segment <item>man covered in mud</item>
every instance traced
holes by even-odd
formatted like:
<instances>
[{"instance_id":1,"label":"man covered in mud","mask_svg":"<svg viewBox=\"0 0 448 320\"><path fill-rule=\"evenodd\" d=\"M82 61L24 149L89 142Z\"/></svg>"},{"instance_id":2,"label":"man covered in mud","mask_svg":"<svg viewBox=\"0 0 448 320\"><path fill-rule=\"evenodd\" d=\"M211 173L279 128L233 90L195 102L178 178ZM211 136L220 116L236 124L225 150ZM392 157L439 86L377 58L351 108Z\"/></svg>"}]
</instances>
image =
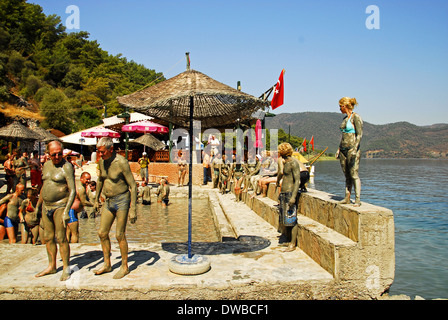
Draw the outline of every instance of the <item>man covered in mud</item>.
<instances>
[{"instance_id":1,"label":"man covered in mud","mask_svg":"<svg viewBox=\"0 0 448 320\"><path fill-rule=\"evenodd\" d=\"M298 230L297 221L297 206L300 184L300 165L297 159L292 157L293 149L289 143L283 143L278 146L279 162L279 172L277 178L277 186L280 186L281 181L281 188L279 196L280 205L279 206L279 216L282 235L286 236L289 240L289 246L285 251L287 252L295 250L296 246Z\"/></svg>"},{"instance_id":2,"label":"man covered in mud","mask_svg":"<svg viewBox=\"0 0 448 320\"><path fill-rule=\"evenodd\" d=\"M70 243L79 243L79 222L78 217L79 213L86 209L88 207L93 208L94 204L88 199L87 192L87 188L90 183L91 177L90 173L84 171L80 176L79 182L76 182L76 196L72 206L69 213L70 217L67 229L67 238Z\"/></svg>"},{"instance_id":3,"label":"man covered in mud","mask_svg":"<svg viewBox=\"0 0 448 320\"><path fill-rule=\"evenodd\" d=\"M56 266L57 246L55 242L56 237L59 248L63 264L63 271L60 280L65 282L70 276L70 269L69 264L70 248L67 240L66 233L67 224L70 219L69 215L69 211L74 201L76 195L75 178L73 166L63 158L63 146L61 142L57 140L53 140L48 143L47 150L51 160L46 162L43 167L42 174L43 183L37 207L42 206L42 216L44 232L44 239L46 246L49 262L49 266L44 270L37 274L36 277L52 274L56 273Z\"/></svg>"},{"instance_id":4,"label":"man covered in mud","mask_svg":"<svg viewBox=\"0 0 448 320\"><path fill-rule=\"evenodd\" d=\"M98 141L97 148L98 155L102 157L99 162L99 172L95 202L95 207L98 207L100 194L103 193L105 197L105 201L101 209L101 218L100 227L98 233L100 238L104 256L104 262L103 266L93 272L98 275L112 271L111 258L111 247L109 235L110 230L115 219L116 219L116 237L119 244L122 262L120 269L112 278L117 279L123 278L129 273L128 262L128 245L125 234L128 216L131 223L135 223L137 219L136 207L137 193L137 187L128 162L123 156L119 155L114 151L112 138L104 137Z\"/></svg>"}]
</instances>

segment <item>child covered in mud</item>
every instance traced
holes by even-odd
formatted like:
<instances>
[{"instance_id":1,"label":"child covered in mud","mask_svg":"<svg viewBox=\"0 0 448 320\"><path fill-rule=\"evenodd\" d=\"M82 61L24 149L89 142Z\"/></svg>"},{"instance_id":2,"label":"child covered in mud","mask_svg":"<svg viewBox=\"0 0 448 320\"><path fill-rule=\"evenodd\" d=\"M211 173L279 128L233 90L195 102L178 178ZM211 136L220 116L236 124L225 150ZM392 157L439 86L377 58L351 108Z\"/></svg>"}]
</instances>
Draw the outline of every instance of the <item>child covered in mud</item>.
<instances>
[{"instance_id":1,"label":"child covered in mud","mask_svg":"<svg viewBox=\"0 0 448 320\"><path fill-rule=\"evenodd\" d=\"M162 204L164 207L168 205L169 203L169 198L170 188L168 184L166 179L162 178L160 181L159 186L156 192L158 198L157 202L162 203Z\"/></svg>"}]
</instances>

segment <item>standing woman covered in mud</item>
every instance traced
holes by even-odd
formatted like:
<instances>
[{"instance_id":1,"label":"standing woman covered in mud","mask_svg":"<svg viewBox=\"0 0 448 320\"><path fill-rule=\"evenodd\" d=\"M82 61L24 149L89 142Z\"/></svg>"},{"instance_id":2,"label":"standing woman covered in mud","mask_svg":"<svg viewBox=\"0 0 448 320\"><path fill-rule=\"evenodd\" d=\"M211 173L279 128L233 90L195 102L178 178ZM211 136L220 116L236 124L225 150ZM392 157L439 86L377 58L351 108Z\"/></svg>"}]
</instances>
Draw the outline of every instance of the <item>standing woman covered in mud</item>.
<instances>
[{"instance_id":1,"label":"standing woman covered in mud","mask_svg":"<svg viewBox=\"0 0 448 320\"><path fill-rule=\"evenodd\" d=\"M355 195L355 202L354 206L360 206L361 182L358 173L361 153L360 150L360 144L363 133L363 122L359 114L354 112L354 107L358 104L355 98L343 97L339 102L340 111L347 115L344 119L340 127L342 136L337 156L339 157L342 170L345 176L346 180L345 198L340 203L346 204L350 204L350 199L352 187L354 187Z\"/></svg>"}]
</instances>

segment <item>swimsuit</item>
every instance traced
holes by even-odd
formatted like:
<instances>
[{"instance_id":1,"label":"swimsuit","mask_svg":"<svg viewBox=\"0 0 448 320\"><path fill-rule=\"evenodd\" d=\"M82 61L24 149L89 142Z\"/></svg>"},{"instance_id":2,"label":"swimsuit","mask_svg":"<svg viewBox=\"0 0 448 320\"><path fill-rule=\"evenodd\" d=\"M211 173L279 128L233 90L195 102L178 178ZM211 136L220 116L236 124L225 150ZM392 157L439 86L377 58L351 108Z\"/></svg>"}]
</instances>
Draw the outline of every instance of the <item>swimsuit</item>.
<instances>
[{"instance_id":1,"label":"swimsuit","mask_svg":"<svg viewBox=\"0 0 448 320\"><path fill-rule=\"evenodd\" d=\"M354 126L351 121L351 116L352 118L353 112L348 119L346 124L345 128L341 128L341 132L346 133L356 133Z\"/></svg>"},{"instance_id":2,"label":"swimsuit","mask_svg":"<svg viewBox=\"0 0 448 320\"><path fill-rule=\"evenodd\" d=\"M27 221L25 224L25 226L26 230L27 230L36 226L39 225L39 219L37 216L37 214L31 214L35 212L35 210L33 206L31 201L29 201L29 202L25 210L27 211L25 212L29 213L29 216L31 216L31 223L30 225ZM28 214L26 214L25 219L25 221L28 215Z\"/></svg>"},{"instance_id":3,"label":"swimsuit","mask_svg":"<svg viewBox=\"0 0 448 320\"><path fill-rule=\"evenodd\" d=\"M52 219L56 210L61 209L66 207L66 204L59 204L61 205L51 206L51 210L48 206L45 205L43 206L46 212L47 217L50 219Z\"/></svg>"},{"instance_id":4,"label":"swimsuit","mask_svg":"<svg viewBox=\"0 0 448 320\"><path fill-rule=\"evenodd\" d=\"M4 219L4 226L5 228L16 227L18 224L18 222L9 218L7 215Z\"/></svg>"},{"instance_id":5,"label":"swimsuit","mask_svg":"<svg viewBox=\"0 0 448 320\"><path fill-rule=\"evenodd\" d=\"M242 165L241 164L237 164L235 167L234 173L234 177L238 180L242 178L244 173L244 169Z\"/></svg>"},{"instance_id":6,"label":"swimsuit","mask_svg":"<svg viewBox=\"0 0 448 320\"><path fill-rule=\"evenodd\" d=\"M129 209L130 205L130 193L131 192L127 191L123 193L113 197L107 198L105 203L106 207L110 212L115 213L119 211L126 211Z\"/></svg>"},{"instance_id":7,"label":"swimsuit","mask_svg":"<svg viewBox=\"0 0 448 320\"><path fill-rule=\"evenodd\" d=\"M69 211L69 215L70 219L68 223L70 223L77 222L78 220L78 216L77 212L73 209L70 209Z\"/></svg>"},{"instance_id":8,"label":"swimsuit","mask_svg":"<svg viewBox=\"0 0 448 320\"><path fill-rule=\"evenodd\" d=\"M297 222L297 200L296 202L291 209L288 205L288 203L293 193L289 192L284 192L286 193L280 193L279 196L280 205L279 206L279 223L285 226L295 226Z\"/></svg>"}]
</instances>

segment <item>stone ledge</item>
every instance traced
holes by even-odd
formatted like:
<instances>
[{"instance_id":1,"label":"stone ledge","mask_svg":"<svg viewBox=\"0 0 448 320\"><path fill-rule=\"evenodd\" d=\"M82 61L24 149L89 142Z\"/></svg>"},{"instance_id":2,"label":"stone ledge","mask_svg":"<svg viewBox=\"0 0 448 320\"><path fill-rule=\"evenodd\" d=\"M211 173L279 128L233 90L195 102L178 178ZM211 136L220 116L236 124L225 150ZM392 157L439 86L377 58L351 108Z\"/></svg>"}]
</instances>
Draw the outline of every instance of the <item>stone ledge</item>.
<instances>
[{"instance_id":1,"label":"stone ledge","mask_svg":"<svg viewBox=\"0 0 448 320\"><path fill-rule=\"evenodd\" d=\"M394 227L393 214L391 210L363 202L361 208L337 203L343 198L316 190L310 189L301 195L298 208L299 215L298 220L299 227L298 246L323 268L338 280L347 281L360 281L364 283L371 281L376 289L385 291L393 283L395 267L394 242ZM252 197L252 191L243 194L243 202L261 217L275 227L279 227L277 202L278 192L274 184L269 184L267 197Z\"/></svg>"}]
</instances>

